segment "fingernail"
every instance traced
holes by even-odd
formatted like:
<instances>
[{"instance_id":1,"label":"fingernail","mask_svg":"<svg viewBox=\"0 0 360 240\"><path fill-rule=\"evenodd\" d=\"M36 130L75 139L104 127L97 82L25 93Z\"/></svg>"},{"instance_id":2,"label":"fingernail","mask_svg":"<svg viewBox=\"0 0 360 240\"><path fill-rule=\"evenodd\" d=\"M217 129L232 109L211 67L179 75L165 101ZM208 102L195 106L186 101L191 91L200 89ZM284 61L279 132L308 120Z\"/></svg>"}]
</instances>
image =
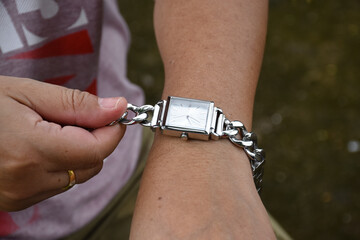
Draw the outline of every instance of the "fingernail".
<instances>
[{"instance_id":1,"label":"fingernail","mask_svg":"<svg viewBox=\"0 0 360 240\"><path fill-rule=\"evenodd\" d=\"M122 98L99 98L98 101L99 105L104 108L109 109L111 109L116 108L118 103L121 99Z\"/></svg>"}]
</instances>

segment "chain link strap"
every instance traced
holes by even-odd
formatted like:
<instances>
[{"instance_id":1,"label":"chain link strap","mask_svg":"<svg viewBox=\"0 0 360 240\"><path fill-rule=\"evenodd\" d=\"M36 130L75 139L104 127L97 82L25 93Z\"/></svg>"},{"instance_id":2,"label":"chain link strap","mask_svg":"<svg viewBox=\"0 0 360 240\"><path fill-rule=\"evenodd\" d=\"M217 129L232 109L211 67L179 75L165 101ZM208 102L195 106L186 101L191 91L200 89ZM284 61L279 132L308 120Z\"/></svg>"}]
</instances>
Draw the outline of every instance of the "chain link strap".
<instances>
[{"instance_id":1,"label":"chain link strap","mask_svg":"<svg viewBox=\"0 0 360 240\"><path fill-rule=\"evenodd\" d=\"M258 148L257 143L257 137L255 133L247 131L243 123L239 121L231 121L225 118L224 127L222 132L224 136L227 136L232 143L238 147L243 148L249 159L253 175L253 177L257 191L260 192L262 187L262 180L264 169L265 157L265 153L263 149ZM149 113L153 114L154 106L150 105L144 105L139 107L128 103L127 107L127 111L120 118L109 125L113 125L119 123L126 125L130 125L139 124L146 127L151 127L151 121L149 118ZM134 118L128 119L128 118L129 111L135 114Z\"/></svg>"},{"instance_id":2,"label":"chain link strap","mask_svg":"<svg viewBox=\"0 0 360 240\"><path fill-rule=\"evenodd\" d=\"M226 119L225 122L225 129L223 133L228 136L229 140L234 144L239 147L243 148L249 159L251 166L254 180L257 191L260 192L262 187L262 179L264 171L265 153L263 149L258 148L257 143L257 138L256 134L252 132L248 132L245 127L244 124L239 121L230 121Z\"/></svg>"},{"instance_id":3,"label":"chain link strap","mask_svg":"<svg viewBox=\"0 0 360 240\"><path fill-rule=\"evenodd\" d=\"M122 116L122 117L117 120L116 120L109 124L112 125L119 123L126 125L129 125L140 124L143 126L150 127L150 122L148 113L152 114L154 110L154 106L150 105L144 105L139 107L135 105L128 103L127 106L127 110ZM129 111L130 111L136 115L131 119L128 119L127 117L129 113Z\"/></svg>"}]
</instances>

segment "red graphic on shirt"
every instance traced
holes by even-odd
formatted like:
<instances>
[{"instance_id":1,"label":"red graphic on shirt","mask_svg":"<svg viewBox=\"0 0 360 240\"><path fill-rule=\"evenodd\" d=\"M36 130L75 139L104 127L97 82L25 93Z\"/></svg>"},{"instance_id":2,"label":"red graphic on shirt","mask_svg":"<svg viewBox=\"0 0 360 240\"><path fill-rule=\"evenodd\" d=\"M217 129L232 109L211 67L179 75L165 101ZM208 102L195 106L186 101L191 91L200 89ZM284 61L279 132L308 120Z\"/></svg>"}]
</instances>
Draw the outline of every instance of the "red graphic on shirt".
<instances>
[{"instance_id":1,"label":"red graphic on shirt","mask_svg":"<svg viewBox=\"0 0 360 240\"><path fill-rule=\"evenodd\" d=\"M44 80L44 82L58 85L62 85L66 84L69 80L75 77L76 75L72 74L74 75L70 75L58 77Z\"/></svg>"},{"instance_id":2,"label":"red graphic on shirt","mask_svg":"<svg viewBox=\"0 0 360 240\"><path fill-rule=\"evenodd\" d=\"M70 55L85 54L92 53L94 50L87 30L84 30L77 32L61 37L50 42L37 49L15 55L9 58L12 59L37 59L51 57L65 56Z\"/></svg>"},{"instance_id":3,"label":"red graphic on shirt","mask_svg":"<svg viewBox=\"0 0 360 240\"><path fill-rule=\"evenodd\" d=\"M67 76L62 76L54 78L44 80L44 82L59 85L64 85L70 80L76 76L77 75L65 75ZM96 95L97 93L97 79L94 79L90 85L89 85L85 91L86 91L90 93Z\"/></svg>"},{"instance_id":4,"label":"red graphic on shirt","mask_svg":"<svg viewBox=\"0 0 360 240\"><path fill-rule=\"evenodd\" d=\"M34 222L40 217L39 208L36 204L32 209L32 214L29 219L24 221L25 222L19 225L12 219L11 215L7 212L1 212L0 210L0 236L5 236L9 235L19 229L22 225L26 225L30 224Z\"/></svg>"},{"instance_id":5,"label":"red graphic on shirt","mask_svg":"<svg viewBox=\"0 0 360 240\"><path fill-rule=\"evenodd\" d=\"M63 56L68 55L87 54L93 52L93 47L87 30L83 30L78 32L61 37L52 41L37 49L12 56L11 59L37 59L49 57ZM64 85L70 80L77 75L73 74L53 78L44 80L45 82L58 85ZM97 94L97 82L95 78L85 91L95 95Z\"/></svg>"},{"instance_id":6,"label":"red graphic on shirt","mask_svg":"<svg viewBox=\"0 0 360 240\"><path fill-rule=\"evenodd\" d=\"M94 79L92 83L90 85L85 91L86 91L92 94L97 95L97 79Z\"/></svg>"},{"instance_id":7,"label":"red graphic on shirt","mask_svg":"<svg viewBox=\"0 0 360 240\"><path fill-rule=\"evenodd\" d=\"M28 224L30 224L34 222L38 219L40 218L39 208L36 204L34 207L34 211L32 216L30 220L29 219Z\"/></svg>"},{"instance_id":8,"label":"red graphic on shirt","mask_svg":"<svg viewBox=\"0 0 360 240\"><path fill-rule=\"evenodd\" d=\"M19 227L12 219L9 213L0 211L0 236L6 236L16 231Z\"/></svg>"}]
</instances>

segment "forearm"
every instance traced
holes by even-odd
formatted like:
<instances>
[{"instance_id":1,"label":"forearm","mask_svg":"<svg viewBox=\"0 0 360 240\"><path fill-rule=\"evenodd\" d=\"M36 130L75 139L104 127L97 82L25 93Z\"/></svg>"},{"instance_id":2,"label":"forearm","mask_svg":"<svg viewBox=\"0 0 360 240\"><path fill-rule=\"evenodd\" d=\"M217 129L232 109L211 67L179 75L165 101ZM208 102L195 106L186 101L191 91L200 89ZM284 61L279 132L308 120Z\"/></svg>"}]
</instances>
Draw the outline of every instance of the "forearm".
<instances>
[{"instance_id":1,"label":"forearm","mask_svg":"<svg viewBox=\"0 0 360 240\"><path fill-rule=\"evenodd\" d=\"M132 227L132 239L150 238L159 239L209 239L209 235L215 239L221 239L225 236L248 238L253 235L269 238L273 237L266 213L253 183L249 162L244 152L226 140L205 142L199 141L183 142L178 139L157 134L142 181ZM267 1L194 1L175 1L157 0L155 10L155 26L158 43L165 69L165 85L163 97L170 95L214 101L217 106L223 109L227 117L232 120L241 120L249 129L251 126L253 101L262 58L266 29L267 13Z\"/></svg>"},{"instance_id":2,"label":"forearm","mask_svg":"<svg viewBox=\"0 0 360 240\"><path fill-rule=\"evenodd\" d=\"M230 116L241 120L250 127L255 90L262 60L266 30L267 16L267 1L263 0L259 1L249 0L244 1L236 0L203 0L181 1L157 0L155 7L154 21L157 39L165 70L165 85L163 97L174 95L204 99L211 99Z\"/></svg>"}]
</instances>

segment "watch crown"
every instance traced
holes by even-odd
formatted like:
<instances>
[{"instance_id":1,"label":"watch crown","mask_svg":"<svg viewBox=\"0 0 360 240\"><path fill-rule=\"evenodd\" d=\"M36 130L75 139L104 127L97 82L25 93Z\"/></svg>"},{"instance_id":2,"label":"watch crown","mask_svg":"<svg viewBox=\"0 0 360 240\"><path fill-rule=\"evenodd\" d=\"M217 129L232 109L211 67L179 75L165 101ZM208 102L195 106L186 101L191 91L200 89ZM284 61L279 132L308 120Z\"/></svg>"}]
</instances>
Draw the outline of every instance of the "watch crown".
<instances>
[{"instance_id":1,"label":"watch crown","mask_svg":"<svg viewBox=\"0 0 360 240\"><path fill-rule=\"evenodd\" d=\"M185 141L188 140L188 134L184 132L183 132L180 137L181 139Z\"/></svg>"}]
</instances>

